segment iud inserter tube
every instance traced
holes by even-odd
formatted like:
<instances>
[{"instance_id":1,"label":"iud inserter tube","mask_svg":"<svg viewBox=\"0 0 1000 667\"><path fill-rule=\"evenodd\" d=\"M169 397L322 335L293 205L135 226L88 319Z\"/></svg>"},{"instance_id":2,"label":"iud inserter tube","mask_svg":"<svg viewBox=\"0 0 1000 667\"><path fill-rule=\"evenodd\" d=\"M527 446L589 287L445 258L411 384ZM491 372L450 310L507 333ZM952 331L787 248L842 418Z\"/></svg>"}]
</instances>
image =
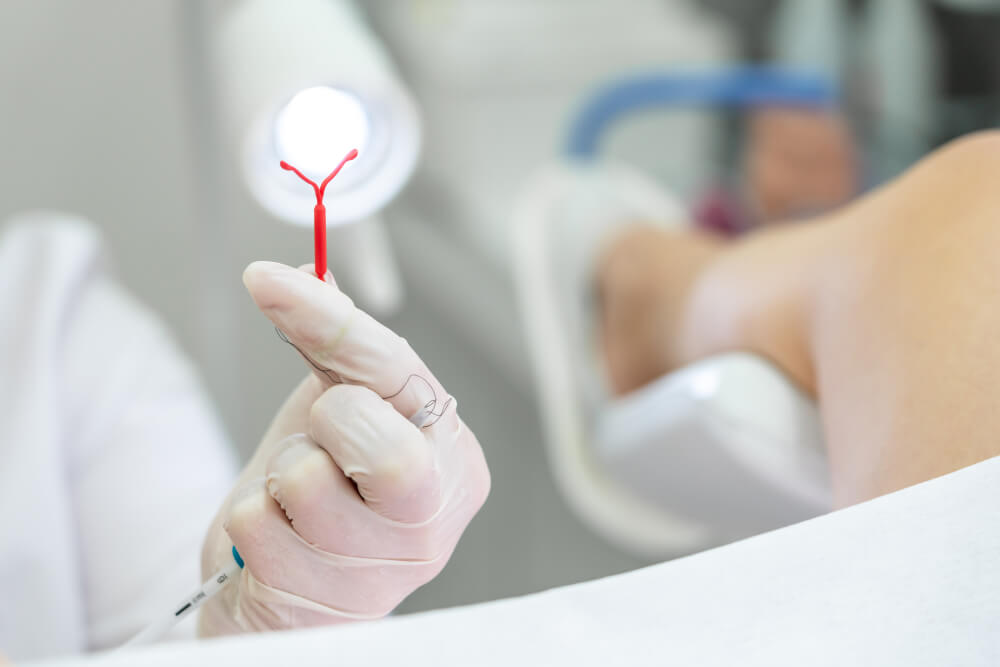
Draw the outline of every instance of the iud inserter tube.
<instances>
[{"instance_id":1,"label":"iud inserter tube","mask_svg":"<svg viewBox=\"0 0 1000 667\"><path fill-rule=\"evenodd\" d=\"M332 172L318 185L293 166L284 161L280 161L281 168L295 173L304 181L313 187L316 197L316 205L314 209L314 234L315 256L315 268L317 276L320 280L324 280L327 270L326 212L323 200L326 186L339 172L347 162L356 158L358 154L357 149L352 149Z\"/></svg>"},{"instance_id":2,"label":"iud inserter tube","mask_svg":"<svg viewBox=\"0 0 1000 667\"><path fill-rule=\"evenodd\" d=\"M178 622L192 613L205 602L222 590L235 579L239 577L240 570L244 567L244 563L234 545L231 551L234 561L204 582L200 588L190 594L125 643L122 647L136 646L151 643L161 638Z\"/></svg>"}]
</instances>

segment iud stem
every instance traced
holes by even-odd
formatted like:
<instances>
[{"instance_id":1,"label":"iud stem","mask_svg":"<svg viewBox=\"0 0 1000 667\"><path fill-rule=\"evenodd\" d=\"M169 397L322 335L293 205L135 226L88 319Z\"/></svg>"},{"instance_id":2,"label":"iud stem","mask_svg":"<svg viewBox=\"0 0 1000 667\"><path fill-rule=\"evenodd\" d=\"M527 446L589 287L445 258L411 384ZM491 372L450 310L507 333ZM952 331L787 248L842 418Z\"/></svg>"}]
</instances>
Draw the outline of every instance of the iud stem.
<instances>
[{"instance_id":1,"label":"iud stem","mask_svg":"<svg viewBox=\"0 0 1000 667\"><path fill-rule=\"evenodd\" d=\"M324 204L320 203L314 207L314 241L315 269L317 276L320 280L325 280L325 276L327 271L327 250L326 227L326 210Z\"/></svg>"}]
</instances>

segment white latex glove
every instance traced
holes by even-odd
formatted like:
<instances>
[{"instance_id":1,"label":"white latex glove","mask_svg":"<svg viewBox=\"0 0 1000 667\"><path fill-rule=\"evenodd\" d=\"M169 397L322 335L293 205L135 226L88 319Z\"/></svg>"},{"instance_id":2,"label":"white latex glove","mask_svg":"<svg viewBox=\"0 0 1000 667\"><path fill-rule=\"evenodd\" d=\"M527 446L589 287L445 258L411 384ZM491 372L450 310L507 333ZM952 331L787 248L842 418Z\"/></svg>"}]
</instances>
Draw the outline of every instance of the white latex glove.
<instances>
[{"instance_id":1,"label":"white latex glove","mask_svg":"<svg viewBox=\"0 0 1000 667\"><path fill-rule=\"evenodd\" d=\"M204 605L199 633L209 635L318 625L383 617L415 589L435 577L445 565L466 525L485 501L491 480L478 441L456 414L456 404L404 340L355 307L331 280L322 283L308 267L298 270L268 261L249 265L243 281L257 305L311 364L313 371L288 398L213 523L203 548L202 569L205 578L232 562L231 547L235 544L246 565L238 582Z\"/></svg>"}]
</instances>

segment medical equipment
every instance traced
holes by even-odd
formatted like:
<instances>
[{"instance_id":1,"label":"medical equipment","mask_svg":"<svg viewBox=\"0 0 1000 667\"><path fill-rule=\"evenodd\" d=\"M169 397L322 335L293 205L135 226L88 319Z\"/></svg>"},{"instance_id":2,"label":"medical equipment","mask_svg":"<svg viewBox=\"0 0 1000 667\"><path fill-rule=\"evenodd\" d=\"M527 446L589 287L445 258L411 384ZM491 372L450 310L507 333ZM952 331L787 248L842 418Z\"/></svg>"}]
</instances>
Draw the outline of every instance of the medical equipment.
<instances>
[{"instance_id":1,"label":"medical equipment","mask_svg":"<svg viewBox=\"0 0 1000 667\"><path fill-rule=\"evenodd\" d=\"M597 159L601 140L607 131L627 115L658 108L705 107L749 108L767 106L791 106L822 109L828 108L838 100L838 92L834 83L810 73L767 67L742 67L705 73L687 72L640 74L611 82L597 89L582 105L572 121L566 141L565 152L569 158L584 161Z\"/></svg>"},{"instance_id":2,"label":"medical equipment","mask_svg":"<svg viewBox=\"0 0 1000 667\"><path fill-rule=\"evenodd\" d=\"M280 159L299 166L308 177L322 177L331 153L341 155L354 146L361 153L353 169L328 194L328 224L335 226L362 220L374 214L397 193L410 175L419 152L420 132L416 108L381 44L349 1L341 0L304 0L285 7L263 0L239 0L223 11L212 43L222 115L249 192L266 209L282 220L303 226L312 223L303 206L311 198L275 174L272 165Z\"/></svg>"},{"instance_id":3,"label":"medical equipment","mask_svg":"<svg viewBox=\"0 0 1000 667\"><path fill-rule=\"evenodd\" d=\"M244 562L234 545L231 551L234 562L221 569L203 583L200 588L193 592L178 603L172 610L149 625L122 646L135 646L153 642L161 638L176 624L191 614L203 604L221 591L233 581L244 567Z\"/></svg>"},{"instance_id":4,"label":"medical equipment","mask_svg":"<svg viewBox=\"0 0 1000 667\"><path fill-rule=\"evenodd\" d=\"M774 103L823 108L835 102L836 90L827 82L810 75L767 68L742 68L711 73L648 74L617 81L599 89L581 108L570 128L566 145L567 160L536 171L522 191L515 207L514 275L536 379L549 459L559 489L584 521L609 540L646 557L678 555L814 516L830 509L831 500L819 419L814 404L774 366L752 355L736 354L715 357L676 371L638 391L616 400L601 395L602 374L590 368L593 342L581 333L594 326L589 291L596 248L613 233L613 226L643 220L668 226L688 218L678 202L636 170L597 157L601 139L622 116L651 108L700 105L750 107Z\"/></svg>"},{"instance_id":5,"label":"medical equipment","mask_svg":"<svg viewBox=\"0 0 1000 667\"><path fill-rule=\"evenodd\" d=\"M334 252L339 277L349 284L354 295L367 309L388 313L401 303L402 287L387 236L378 214L410 178L420 151L421 133L417 109L385 49L349 0L304 0L287 5L263 0L238 0L221 9L208 47L213 59L220 126L228 131L228 149L234 156L247 192L263 209L283 222L305 226L313 223L305 207L312 197L274 172L273 165L281 159L297 166L308 178L322 179L329 155L341 155L355 146L360 157L326 194L327 209L326 222L337 237Z\"/></svg>"},{"instance_id":6,"label":"medical equipment","mask_svg":"<svg viewBox=\"0 0 1000 667\"><path fill-rule=\"evenodd\" d=\"M343 159L337 167L318 185L306 176L298 169L283 160L280 163L281 168L293 172L314 189L316 200L316 204L314 208L314 241L315 271L319 280L325 280L327 271L326 209L323 200L327 186L337 175L347 162L358 157L358 149L352 149Z\"/></svg>"}]
</instances>

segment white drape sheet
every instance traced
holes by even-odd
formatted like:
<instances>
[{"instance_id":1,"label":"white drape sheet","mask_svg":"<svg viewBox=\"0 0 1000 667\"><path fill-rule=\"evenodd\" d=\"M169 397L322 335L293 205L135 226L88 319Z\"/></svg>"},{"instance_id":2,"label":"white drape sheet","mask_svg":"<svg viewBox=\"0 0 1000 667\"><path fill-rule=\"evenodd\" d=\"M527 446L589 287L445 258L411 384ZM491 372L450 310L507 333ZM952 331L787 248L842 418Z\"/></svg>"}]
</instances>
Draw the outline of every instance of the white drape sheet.
<instances>
[{"instance_id":1,"label":"white drape sheet","mask_svg":"<svg viewBox=\"0 0 1000 667\"><path fill-rule=\"evenodd\" d=\"M1000 665L1000 458L996 458L873 501L697 555L613 577L510 600L330 629L172 644L148 649L143 655L120 653L85 663L97 667L124 665L232 664L246 667L279 665L404 665L408 667L456 665L764 665ZM51 665L78 665L71 660Z\"/></svg>"}]
</instances>

